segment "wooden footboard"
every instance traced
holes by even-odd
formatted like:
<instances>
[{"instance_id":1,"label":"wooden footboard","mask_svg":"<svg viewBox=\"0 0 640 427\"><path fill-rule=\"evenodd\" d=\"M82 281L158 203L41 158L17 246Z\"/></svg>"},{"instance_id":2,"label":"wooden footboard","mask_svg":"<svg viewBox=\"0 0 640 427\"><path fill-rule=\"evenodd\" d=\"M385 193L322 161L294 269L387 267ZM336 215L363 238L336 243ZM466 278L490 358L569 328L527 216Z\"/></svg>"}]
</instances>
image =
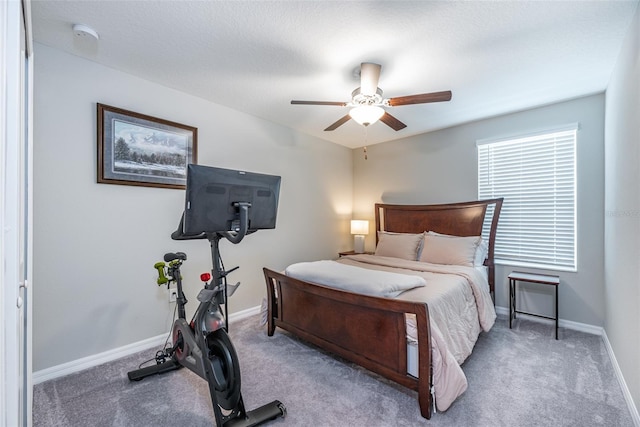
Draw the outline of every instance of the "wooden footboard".
<instances>
[{"instance_id":1,"label":"wooden footboard","mask_svg":"<svg viewBox=\"0 0 640 427\"><path fill-rule=\"evenodd\" d=\"M432 381L430 328L427 304L361 295L298 280L265 268L264 273L267 286L268 312L268 335L273 336L276 327L280 327L309 342L413 390L417 390L421 415L429 420L432 412L432 397L430 391ZM419 359L418 379L407 373L406 313L412 313L416 316L419 345L418 350Z\"/></svg>"}]
</instances>

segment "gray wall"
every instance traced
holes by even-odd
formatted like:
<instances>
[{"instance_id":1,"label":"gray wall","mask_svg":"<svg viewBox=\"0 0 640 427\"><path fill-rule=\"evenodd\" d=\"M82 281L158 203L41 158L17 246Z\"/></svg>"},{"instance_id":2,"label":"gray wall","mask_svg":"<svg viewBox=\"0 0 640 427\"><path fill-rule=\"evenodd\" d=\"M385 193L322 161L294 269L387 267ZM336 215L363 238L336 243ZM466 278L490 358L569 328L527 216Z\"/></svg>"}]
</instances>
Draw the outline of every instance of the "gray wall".
<instances>
[{"instance_id":1,"label":"gray wall","mask_svg":"<svg viewBox=\"0 0 640 427\"><path fill-rule=\"evenodd\" d=\"M640 193L639 189L640 175L639 169L640 157L640 9L638 9L623 46L606 93L605 174L605 302L606 312L605 329L619 365L636 406L640 408L640 261Z\"/></svg>"},{"instance_id":2,"label":"gray wall","mask_svg":"<svg viewBox=\"0 0 640 427\"><path fill-rule=\"evenodd\" d=\"M162 334L169 330L172 314L165 289L156 286L154 265L168 251L185 251L189 257L184 270L189 309L195 309L196 295L200 287L199 274L211 269L209 247L206 241L174 242L168 236L177 226L184 200L184 190L96 184L96 102L102 103L198 127L198 160L200 164L282 175L282 184L277 228L249 235L238 246L222 241L221 250L226 267L241 266L230 277L230 281L241 281L242 285L230 300L230 313L258 306L265 292L262 266L280 269L295 261L335 257L337 252L350 247L349 222L352 203L352 152L347 148L299 134L283 127L40 45L35 46L34 150L33 369L37 371L116 348Z\"/></svg>"},{"instance_id":3,"label":"gray wall","mask_svg":"<svg viewBox=\"0 0 640 427\"><path fill-rule=\"evenodd\" d=\"M570 123L579 123L577 150L577 198L578 272L554 272L561 277L559 312L562 319L599 326L604 324L603 279L603 234L604 172L603 156L604 120L604 94L599 94L548 106L471 123L393 142L374 145L368 148L368 161L358 150L354 150L354 218L374 220L373 206L375 202L396 203L446 203L477 199L477 140L518 134ZM532 287L523 295L523 309L548 315L553 315L552 287ZM508 282L506 277L513 269L524 270L510 266L498 266L496 270L496 304L508 308ZM375 242L375 234L369 234L366 241L366 249L373 250ZM523 269L527 271L546 272L541 270Z\"/></svg>"}]
</instances>

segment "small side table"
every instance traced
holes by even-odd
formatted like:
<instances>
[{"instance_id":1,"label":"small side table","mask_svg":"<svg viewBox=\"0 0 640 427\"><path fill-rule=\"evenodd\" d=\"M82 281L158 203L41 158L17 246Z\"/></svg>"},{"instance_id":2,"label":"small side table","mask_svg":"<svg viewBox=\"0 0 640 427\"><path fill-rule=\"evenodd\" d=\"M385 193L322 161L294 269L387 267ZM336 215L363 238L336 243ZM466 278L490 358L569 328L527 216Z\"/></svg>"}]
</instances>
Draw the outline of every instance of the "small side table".
<instances>
[{"instance_id":1,"label":"small side table","mask_svg":"<svg viewBox=\"0 0 640 427\"><path fill-rule=\"evenodd\" d=\"M510 292L509 296L510 304L509 327L512 328L512 320L516 318L516 313L526 314L532 316L555 320L555 338L558 339L558 289L560 281L558 276L529 273L515 271L509 274L509 288ZM555 317L552 317L516 310L516 285L518 281L524 282L541 284L555 286Z\"/></svg>"}]
</instances>

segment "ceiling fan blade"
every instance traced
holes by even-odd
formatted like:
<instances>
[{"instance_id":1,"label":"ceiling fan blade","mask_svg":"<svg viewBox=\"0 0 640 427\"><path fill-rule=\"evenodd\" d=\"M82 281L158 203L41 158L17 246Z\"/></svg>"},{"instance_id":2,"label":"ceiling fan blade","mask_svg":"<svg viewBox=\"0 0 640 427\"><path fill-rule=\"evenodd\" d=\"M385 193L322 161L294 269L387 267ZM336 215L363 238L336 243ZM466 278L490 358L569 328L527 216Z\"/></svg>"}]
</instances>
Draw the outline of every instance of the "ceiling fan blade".
<instances>
[{"instance_id":1,"label":"ceiling fan blade","mask_svg":"<svg viewBox=\"0 0 640 427\"><path fill-rule=\"evenodd\" d=\"M437 92L413 95L391 98L387 100L389 106L396 106L416 104L447 101L451 100L452 95L451 91L444 91L440 92Z\"/></svg>"},{"instance_id":2,"label":"ceiling fan blade","mask_svg":"<svg viewBox=\"0 0 640 427\"><path fill-rule=\"evenodd\" d=\"M334 130L345 123L351 119L351 118L348 114L341 118L325 129L323 130L326 131L332 131Z\"/></svg>"},{"instance_id":3,"label":"ceiling fan blade","mask_svg":"<svg viewBox=\"0 0 640 427\"><path fill-rule=\"evenodd\" d=\"M379 120L381 121L396 131L398 131L406 127L406 124L403 123L393 116L387 112L385 112L385 113Z\"/></svg>"},{"instance_id":4,"label":"ceiling fan blade","mask_svg":"<svg viewBox=\"0 0 640 427\"><path fill-rule=\"evenodd\" d=\"M296 105L318 105L339 106L346 106L347 104L346 102L342 102L320 101L309 101L293 100L292 99L291 104Z\"/></svg>"},{"instance_id":5,"label":"ceiling fan blade","mask_svg":"<svg viewBox=\"0 0 640 427\"><path fill-rule=\"evenodd\" d=\"M381 65L372 63L361 63L361 77L360 94L368 96L374 96L377 90L380 74L381 69Z\"/></svg>"}]
</instances>

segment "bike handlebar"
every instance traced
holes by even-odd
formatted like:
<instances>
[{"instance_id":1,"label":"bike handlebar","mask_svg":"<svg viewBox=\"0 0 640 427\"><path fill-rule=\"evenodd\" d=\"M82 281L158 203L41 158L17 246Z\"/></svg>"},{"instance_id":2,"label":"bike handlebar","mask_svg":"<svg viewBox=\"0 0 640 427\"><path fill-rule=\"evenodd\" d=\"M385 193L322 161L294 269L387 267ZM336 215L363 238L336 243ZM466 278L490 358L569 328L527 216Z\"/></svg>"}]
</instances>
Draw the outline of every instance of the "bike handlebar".
<instances>
[{"instance_id":1,"label":"bike handlebar","mask_svg":"<svg viewBox=\"0 0 640 427\"><path fill-rule=\"evenodd\" d=\"M179 224L178 229L171 234L171 238L174 240L185 240L200 239L204 239L208 237L205 232L193 235L188 235L183 233L184 217L184 212L180 220Z\"/></svg>"},{"instance_id":2,"label":"bike handlebar","mask_svg":"<svg viewBox=\"0 0 640 427\"><path fill-rule=\"evenodd\" d=\"M254 230L249 230L249 226L248 211L252 204L248 202L234 202L233 206L238 208L239 212L239 227L237 231L217 231L203 232L196 234L184 234L184 211L181 217L178 229L171 234L171 238L174 240L213 239L213 236L218 235L223 237L232 243L235 244L239 243L247 234L251 234Z\"/></svg>"}]
</instances>

